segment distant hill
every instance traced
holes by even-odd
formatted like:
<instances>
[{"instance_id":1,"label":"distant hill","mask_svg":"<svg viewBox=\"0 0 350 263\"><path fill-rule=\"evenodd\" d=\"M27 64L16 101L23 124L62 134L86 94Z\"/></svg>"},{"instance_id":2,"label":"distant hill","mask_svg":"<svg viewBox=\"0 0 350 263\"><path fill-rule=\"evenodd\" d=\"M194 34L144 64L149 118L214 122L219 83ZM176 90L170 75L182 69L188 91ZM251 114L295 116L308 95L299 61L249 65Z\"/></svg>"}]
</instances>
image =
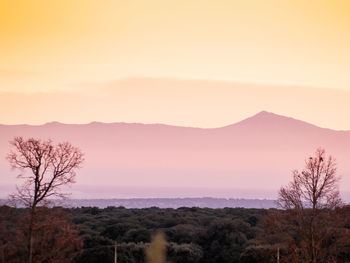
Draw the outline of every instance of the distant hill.
<instances>
[{"instance_id":1,"label":"distant hill","mask_svg":"<svg viewBox=\"0 0 350 263\"><path fill-rule=\"evenodd\" d=\"M108 198L121 197L117 192L123 186L136 189L124 194L122 197L191 197L211 196L218 197L239 197L236 193L243 193L241 197L248 198L273 198L280 186L285 184L291 179L291 170L303 168L305 159L319 147L323 147L337 159L339 172L342 176L341 189L345 195L350 191L350 131L337 131L318 127L305 122L263 111L249 118L235 124L219 128L208 129L173 126L158 124L115 123L66 124L54 122L39 126L25 125L0 125L0 190L15 183L15 172L11 172L5 158L10 149L8 142L15 136L50 138L56 142L67 141L81 148L85 155L86 162L78 174L77 183L72 189L86 189L78 195L88 198L94 192L109 192ZM220 189L234 189L224 195ZM164 189L176 189L167 195ZM191 195L191 187L196 188L195 193ZM206 189L212 189L209 194ZM83 188L87 184L90 188Z\"/></svg>"},{"instance_id":2,"label":"distant hill","mask_svg":"<svg viewBox=\"0 0 350 263\"><path fill-rule=\"evenodd\" d=\"M144 198L136 198L134 199L77 199L69 200L67 204L74 207L91 206L95 206L100 208L104 208L110 206L122 206L126 208L147 208L151 207L168 208L190 207L211 208L222 208L229 207L233 208L237 207L252 208L275 208L276 204L274 200L252 199L235 199L213 198Z\"/></svg>"},{"instance_id":3,"label":"distant hill","mask_svg":"<svg viewBox=\"0 0 350 263\"><path fill-rule=\"evenodd\" d=\"M202 198L141 198L119 199L70 199L66 200L62 203L59 202L56 204L68 207L94 207L105 208L111 206L119 207L120 206L127 208L151 208L149 207L168 208L190 207L211 208L223 208L227 207L234 208L238 207L249 208L262 208L267 209L272 208L276 208L277 204L274 200L262 199L239 199L213 198L206 197ZM7 200L3 199L0 199L0 205L7 204Z\"/></svg>"}]
</instances>

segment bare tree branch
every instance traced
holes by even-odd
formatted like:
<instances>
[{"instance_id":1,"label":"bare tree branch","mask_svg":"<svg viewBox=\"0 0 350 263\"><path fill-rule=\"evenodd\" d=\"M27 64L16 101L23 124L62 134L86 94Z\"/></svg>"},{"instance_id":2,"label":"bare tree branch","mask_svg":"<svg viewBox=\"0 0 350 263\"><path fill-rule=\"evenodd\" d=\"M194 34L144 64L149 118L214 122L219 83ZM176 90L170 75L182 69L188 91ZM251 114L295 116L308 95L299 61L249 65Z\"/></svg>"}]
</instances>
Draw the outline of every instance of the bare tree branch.
<instances>
[{"instance_id":1,"label":"bare tree branch","mask_svg":"<svg viewBox=\"0 0 350 263\"><path fill-rule=\"evenodd\" d=\"M327 215L328 211L332 211L342 205L342 201L339 193L338 184L340 177L336 175L337 169L335 159L331 156L327 157L324 149L320 148L316 150L314 157L309 157L305 162L305 167L301 172L297 171L293 171L293 180L285 187L281 187L279 194L278 203L282 208L287 209L291 217L296 216L300 227L300 236L303 237L303 250L305 262L316 263L320 258L320 247L326 235L320 233L325 233L325 229L320 232L318 228L328 228L325 225L319 226L325 222L321 220Z\"/></svg>"}]
</instances>

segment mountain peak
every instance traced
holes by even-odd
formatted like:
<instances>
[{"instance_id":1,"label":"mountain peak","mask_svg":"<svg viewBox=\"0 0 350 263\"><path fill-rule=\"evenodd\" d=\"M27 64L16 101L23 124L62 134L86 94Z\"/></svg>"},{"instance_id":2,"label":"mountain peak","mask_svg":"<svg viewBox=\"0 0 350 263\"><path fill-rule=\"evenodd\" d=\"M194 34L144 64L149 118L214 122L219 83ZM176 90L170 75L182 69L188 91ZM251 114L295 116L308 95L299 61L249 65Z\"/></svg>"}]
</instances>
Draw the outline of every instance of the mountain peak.
<instances>
[{"instance_id":1,"label":"mountain peak","mask_svg":"<svg viewBox=\"0 0 350 263\"><path fill-rule=\"evenodd\" d=\"M252 116L251 118L259 118L274 117L286 117L284 116L283 116L270 112L264 110Z\"/></svg>"},{"instance_id":2,"label":"mountain peak","mask_svg":"<svg viewBox=\"0 0 350 263\"><path fill-rule=\"evenodd\" d=\"M309 129L320 128L310 123L308 123L300 120L266 111L264 110L254 115L235 124L225 127L245 127L249 129L257 130L266 129L273 130L271 129L278 130L285 129L294 130L294 131L300 128Z\"/></svg>"},{"instance_id":3,"label":"mountain peak","mask_svg":"<svg viewBox=\"0 0 350 263\"><path fill-rule=\"evenodd\" d=\"M262 111L246 119L247 120L254 120L273 121L292 121L302 123L306 123L310 125L315 126L311 124L294 118L282 115L276 114L272 112L264 111Z\"/></svg>"},{"instance_id":4,"label":"mountain peak","mask_svg":"<svg viewBox=\"0 0 350 263\"><path fill-rule=\"evenodd\" d=\"M275 114L274 113L263 110L264 111L261 111L255 115L277 115Z\"/></svg>"}]
</instances>

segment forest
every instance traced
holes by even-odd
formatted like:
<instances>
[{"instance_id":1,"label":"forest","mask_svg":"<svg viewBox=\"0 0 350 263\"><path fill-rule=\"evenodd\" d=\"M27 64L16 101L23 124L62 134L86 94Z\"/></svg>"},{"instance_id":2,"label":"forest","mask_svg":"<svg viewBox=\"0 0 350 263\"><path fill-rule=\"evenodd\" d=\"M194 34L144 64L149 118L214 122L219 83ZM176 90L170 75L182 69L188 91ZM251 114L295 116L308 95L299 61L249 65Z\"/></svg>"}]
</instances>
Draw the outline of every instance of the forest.
<instances>
[{"instance_id":1,"label":"forest","mask_svg":"<svg viewBox=\"0 0 350 263\"><path fill-rule=\"evenodd\" d=\"M114 262L114 246L117 245L117 261L130 263L145 262L145 251L154 235L159 232L164 233L167 242L166 247L166 254L167 262L190 263L225 262L277 262L277 256L281 262L303 262L291 259L292 250L298 249L302 251L301 238L293 228L293 222L287 222L286 211L274 209L257 209L231 208L217 209L184 207L176 209L160 209L156 207L141 209L127 209L123 207L109 207L102 209L95 207L67 208L53 207L55 208L42 208L43 224L37 226L38 234L34 237L35 242L45 243L45 246L34 252L35 262L57 262L96 263ZM28 209L4 206L0 207L0 251L3 262L25 262L26 248L21 227L25 227L25 220ZM319 230L327 229L327 235L323 240L322 247L327 254L333 256L334 261L327 260L318 262L350 262L350 206L345 206L335 212L333 218L325 218L326 222L319 222ZM336 223L334 230L331 222ZM44 254L46 258L38 258ZM284 227L289 229L286 234Z\"/></svg>"}]
</instances>

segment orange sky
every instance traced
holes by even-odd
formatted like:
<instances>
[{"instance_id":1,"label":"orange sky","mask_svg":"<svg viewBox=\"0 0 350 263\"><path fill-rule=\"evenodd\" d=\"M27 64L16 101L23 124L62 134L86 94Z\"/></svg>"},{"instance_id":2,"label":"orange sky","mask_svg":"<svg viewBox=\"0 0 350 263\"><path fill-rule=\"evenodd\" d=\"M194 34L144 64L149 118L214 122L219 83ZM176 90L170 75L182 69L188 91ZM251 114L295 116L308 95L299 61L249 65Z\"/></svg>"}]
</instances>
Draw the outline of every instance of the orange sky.
<instances>
[{"instance_id":1,"label":"orange sky","mask_svg":"<svg viewBox=\"0 0 350 263\"><path fill-rule=\"evenodd\" d=\"M347 103L350 99L350 18L350 2L346 0L274 1L238 1L228 0L214 1L114 0L62 0L58 1L36 0L0 0L0 112L0 123L41 123L53 120L78 123L92 121L161 122L192 126L215 127L234 122L262 110L268 110L306 120L319 125L336 129L350 129L350 107ZM234 83L231 88L218 88L218 92L198 86L184 85L185 91L175 84L160 90L142 82L137 85L148 85L142 92L137 89L113 88L114 104L110 99L111 84L132 77L143 77L218 80L231 81L237 83L274 84L274 86L260 85L257 92L250 90L243 94ZM50 98L63 98L54 108L49 102L36 103L28 97L38 100ZM295 85L305 87L318 87L329 89L305 88L305 98L300 88L292 89ZM75 104L84 109L80 112L72 112ZM185 100L186 96L192 97L193 105ZM318 98L318 94L326 92L330 95ZM298 100L289 100L287 94ZM263 93L263 104L259 99ZM207 107L210 102L210 115Z\"/></svg>"}]
</instances>

